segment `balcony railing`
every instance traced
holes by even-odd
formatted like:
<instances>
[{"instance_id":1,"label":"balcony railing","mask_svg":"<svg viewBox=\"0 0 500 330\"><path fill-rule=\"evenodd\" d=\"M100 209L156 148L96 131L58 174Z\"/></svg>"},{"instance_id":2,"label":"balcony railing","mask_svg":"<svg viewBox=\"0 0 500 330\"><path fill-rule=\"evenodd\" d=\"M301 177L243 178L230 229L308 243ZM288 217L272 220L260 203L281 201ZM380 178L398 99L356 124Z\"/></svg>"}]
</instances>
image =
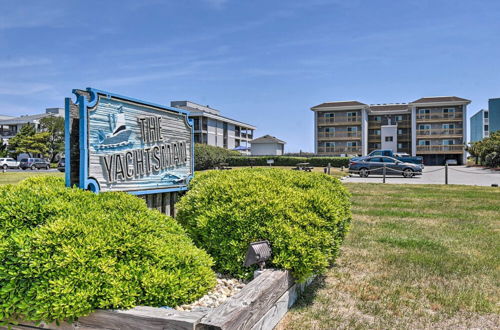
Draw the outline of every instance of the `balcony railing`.
<instances>
[{"instance_id":1,"label":"balcony railing","mask_svg":"<svg viewBox=\"0 0 500 330\"><path fill-rule=\"evenodd\" d=\"M318 118L318 124L342 124L346 125L351 124L360 124L361 122L361 116L350 117L346 116L338 116L334 117L322 117Z\"/></svg>"},{"instance_id":2,"label":"balcony railing","mask_svg":"<svg viewBox=\"0 0 500 330\"><path fill-rule=\"evenodd\" d=\"M318 135L319 138L328 139L333 139L352 138L361 138L361 133L362 132L359 131L355 132L319 132Z\"/></svg>"},{"instance_id":3,"label":"balcony railing","mask_svg":"<svg viewBox=\"0 0 500 330\"><path fill-rule=\"evenodd\" d=\"M417 136L448 136L461 135L463 134L463 130L462 128L446 129L441 128L437 129L421 129L417 130Z\"/></svg>"},{"instance_id":4,"label":"balcony railing","mask_svg":"<svg viewBox=\"0 0 500 330\"><path fill-rule=\"evenodd\" d=\"M416 117L417 121L438 121L457 120L461 120L463 119L462 112L454 112L452 113L437 113L421 114L417 114Z\"/></svg>"},{"instance_id":5,"label":"balcony railing","mask_svg":"<svg viewBox=\"0 0 500 330\"><path fill-rule=\"evenodd\" d=\"M11 131L3 130L5 131L0 131L0 136L15 136L16 134L16 132L15 131Z\"/></svg>"},{"instance_id":6,"label":"balcony railing","mask_svg":"<svg viewBox=\"0 0 500 330\"><path fill-rule=\"evenodd\" d=\"M446 152L463 152L465 146L461 145L417 145L417 154L418 152L425 153Z\"/></svg>"},{"instance_id":7,"label":"balcony railing","mask_svg":"<svg viewBox=\"0 0 500 330\"><path fill-rule=\"evenodd\" d=\"M359 146L352 147L346 146L338 146L334 147L318 147L318 153L339 154L360 154L361 152L361 147Z\"/></svg>"}]
</instances>

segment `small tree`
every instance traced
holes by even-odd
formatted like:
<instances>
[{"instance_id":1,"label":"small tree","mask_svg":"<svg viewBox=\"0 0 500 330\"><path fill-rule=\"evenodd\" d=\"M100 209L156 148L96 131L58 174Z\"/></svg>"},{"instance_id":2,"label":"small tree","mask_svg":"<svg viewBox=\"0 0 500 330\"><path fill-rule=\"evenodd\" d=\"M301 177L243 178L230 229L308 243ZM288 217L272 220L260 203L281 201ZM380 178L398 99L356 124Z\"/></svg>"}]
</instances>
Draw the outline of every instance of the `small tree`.
<instances>
[{"instance_id":1,"label":"small tree","mask_svg":"<svg viewBox=\"0 0 500 330\"><path fill-rule=\"evenodd\" d=\"M64 151L64 119L61 117L51 116L41 118L40 123L41 125L49 135L47 148L50 156L50 161L54 162L57 155L58 154Z\"/></svg>"},{"instance_id":2,"label":"small tree","mask_svg":"<svg viewBox=\"0 0 500 330\"><path fill-rule=\"evenodd\" d=\"M48 150L48 145L49 133L45 132L37 133L35 126L31 124L26 124L28 125L23 126L19 132L13 138L9 140L9 150L11 154L15 157L22 153L28 153L29 155L40 154L45 155Z\"/></svg>"},{"instance_id":3,"label":"small tree","mask_svg":"<svg viewBox=\"0 0 500 330\"><path fill-rule=\"evenodd\" d=\"M4 142L0 140L0 157L6 157L8 156L8 152L7 145L3 143Z\"/></svg>"}]
</instances>

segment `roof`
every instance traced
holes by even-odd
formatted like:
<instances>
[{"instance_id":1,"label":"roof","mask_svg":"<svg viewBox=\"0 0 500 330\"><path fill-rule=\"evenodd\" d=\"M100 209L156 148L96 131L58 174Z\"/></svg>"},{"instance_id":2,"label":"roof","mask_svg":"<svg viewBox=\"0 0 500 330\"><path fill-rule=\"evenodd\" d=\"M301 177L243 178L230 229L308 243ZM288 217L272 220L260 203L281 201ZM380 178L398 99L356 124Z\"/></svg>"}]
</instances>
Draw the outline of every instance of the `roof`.
<instances>
[{"instance_id":1,"label":"roof","mask_svg":"<svg viewBox=\"0 0 500 330\"><path fill-rule=\"evenodd\" d=\"M251 129L255 130L256 126L246 123L227 117L221 115L219 110L211 108L208 105L204 106L191 101L171 101L171 106L177 108L189 111L190 112L189 117L201 117L199 116L215 119L221 121L230 123L239 126L241 126L246 129Z\"/></svg>"},{"instance_id":2,"label":"roof","mask_svg":"<svg viewBox=\"0 0 500 330\"><path fill-rule=\"evenodd\" d=\"M286 142L279 139L273 136L269 135L264 135L264 136L257 138L249 142L252 144L267 143L273 143L286 144Z\"/></svg>"},{"instance_id":3,"label":"roof","mask_svg":"<svg viewBox=\"0 0 500 330\"><path fill-rule=\"evenodd\" d=\"M470 100L454 96L441 96L437 97L427 97L421 98L412 102L413 103L425 103L444 102L471 102Z\"/></svg>"},{"instance_id":4,"label":"roof","mask_svg":"<svg viewBox=\"0 0 500 330\"><path fill-rule=\"evenodd\" d=\"M376 104L370 105L370 110L373 111L405 111L409 109L409 108L408 104L404 103L400 103L402 104Z\"/></svg>"},{"instance_id":5,"label":"roof","mask_svg":"<svg viewBox=\"0 0 500 330\"><path fill-rule=\"evenodd\" d=\"M42 113L44 114L28 115L22 116L4 120L0 120L0 125L11 125L24 124L32 122L36 120L38 120L48 116L54 116L54 114L46 113Z\"/></svg>"},{"instance_id":6,"label":"roof","mask_svg":"<svg viewBox=\"0 0 500 330\"><path fill-rule=\"evenodd\" d=\"M362 106L360 107L366 106L366 104L356 101L339 101L337 102L329 102L320 104L311 108L311 109L322 108L348 107L357 106Z\"/></svg>"}]
</instances>

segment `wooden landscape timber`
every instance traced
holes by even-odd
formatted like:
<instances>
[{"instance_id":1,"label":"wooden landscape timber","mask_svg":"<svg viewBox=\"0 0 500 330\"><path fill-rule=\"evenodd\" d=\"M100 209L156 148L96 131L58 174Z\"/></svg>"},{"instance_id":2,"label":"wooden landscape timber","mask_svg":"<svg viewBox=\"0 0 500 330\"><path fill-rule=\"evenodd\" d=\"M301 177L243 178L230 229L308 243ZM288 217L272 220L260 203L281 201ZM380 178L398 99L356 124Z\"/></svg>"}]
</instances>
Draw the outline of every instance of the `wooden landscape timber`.
<instances>
[{"instance_id":1,"label":"wooden landscape timber","mask_svg":"<svg viewBox=\"0 0 500 330\"><path fill-rule=\"evenodd\" d=\"M238 293L227 300L222 304L208 312L179 311L172 309L139 306L129 310L98 310L87 316L79 318L77 322L71 323L61 322L59 326L54 323L50 324L43 323L38 325L30 322L21 322L17 325L12 325L10 329L32 329L75 330L130 330L134 329L149 330L171 329L176 330L208 330L241 329L256 330L273 329L284 316L307 286L311 283L312 278L304 283L296 283L288 271L268 269L248 284ZM0 329L7 329L7 327L0 327Z\"/></svg>"}]
</instances>

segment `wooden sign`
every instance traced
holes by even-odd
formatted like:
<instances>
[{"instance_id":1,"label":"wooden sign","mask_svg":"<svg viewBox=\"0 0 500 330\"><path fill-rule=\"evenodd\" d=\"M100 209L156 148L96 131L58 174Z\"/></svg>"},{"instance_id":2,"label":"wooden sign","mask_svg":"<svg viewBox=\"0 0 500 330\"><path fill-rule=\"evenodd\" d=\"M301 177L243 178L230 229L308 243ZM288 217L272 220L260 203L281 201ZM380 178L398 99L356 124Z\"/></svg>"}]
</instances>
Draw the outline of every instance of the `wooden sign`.
<instances>
[{"instance_id":1,"label":"wooden sign","mask_svg":"<svg viewBox=\"0 0 500 330\"><path fill-rule=\"evenodd\" d=\"M183 110L154 104L90 88L84 90L74 90L77 99L75 104L69 97L65 101L66 115L66 186L76 186L96 192L105 191L124 191L136 194L149 194L185 190L194 173L193 142L193 125L188 117L189 113Z\"/></svg>"}]
</instances>

